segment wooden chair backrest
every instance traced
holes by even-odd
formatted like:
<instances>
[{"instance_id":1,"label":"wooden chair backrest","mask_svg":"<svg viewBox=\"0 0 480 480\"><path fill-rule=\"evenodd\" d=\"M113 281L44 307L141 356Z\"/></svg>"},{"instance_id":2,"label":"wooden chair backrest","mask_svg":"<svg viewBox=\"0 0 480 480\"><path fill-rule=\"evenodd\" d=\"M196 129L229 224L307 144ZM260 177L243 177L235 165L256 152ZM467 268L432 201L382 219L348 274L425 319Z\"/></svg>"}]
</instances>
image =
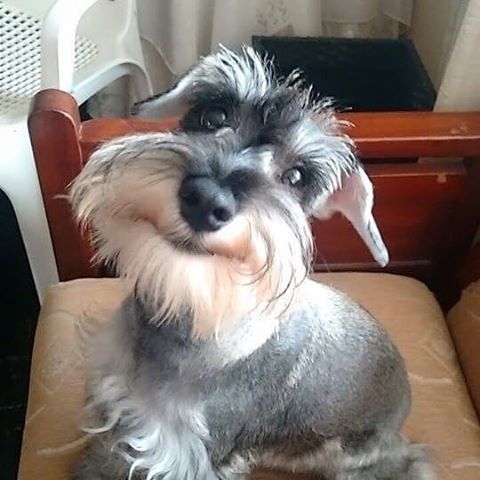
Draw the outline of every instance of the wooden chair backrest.
<instances>
[{"instance_id":1,"label":"wooden chair backrest","mask_svg":"<svg viewBox=\"0 0 480 480\"><path fill-rule=\"evenodd\" d=\"M458 293L458 271L468 253L480 222L480 113L389 112L385 113L347 113L339 116L351 124L345 130L355 141L375 188L375 216L390 253L391 261L384 271L409 275L424 281L444 298L454 298ZM115 137L137 132L164 131L176 126L176 119L159 122L147 122L131 119L97 119L81 122L76 101L67 93L52 89L39 92L33 101L29 118L29 129L48 219L60 278L64 280L99 275L99 267L91 264L93 251L87 235L82 235L72 219L69 204L62 198L68 185L82 169L90 154L100 143ZM346 219L337 216L326 222L313 221L317 252L314 270L334 270L374 271L379 269ZM469 275L463 266L462 279ZM417 161L421 157L429 157L429 160ZM439 160L450 157L460 160Z\"/></svg>"}]
</instances>

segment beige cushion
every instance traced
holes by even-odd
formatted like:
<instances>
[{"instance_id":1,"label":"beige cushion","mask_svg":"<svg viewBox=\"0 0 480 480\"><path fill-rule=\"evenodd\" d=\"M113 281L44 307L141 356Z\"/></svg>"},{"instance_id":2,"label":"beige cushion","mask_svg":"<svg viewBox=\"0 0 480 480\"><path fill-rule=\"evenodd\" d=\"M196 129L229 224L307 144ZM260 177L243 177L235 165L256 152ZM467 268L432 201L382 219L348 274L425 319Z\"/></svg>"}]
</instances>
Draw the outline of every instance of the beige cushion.
<instances>
[{"instance_id":1,"label":"beige cushion","mask_svg":"<svg viewBox=\"0 0 480 480\"><path fill-rule=\"evenodd\" d=\"M460 300L452 309L448 314L447 321L450 331L465 378L478 415L480 416L480 281L473 283L463 292Z\"/></svg>"},{"instance_id":2,"label":"beige cushion","mask_svg":"<svg viewBox=\"0 0 480 480\"><path fill-rule=\"evenodd\" d=\"M413 410L405 427L405 433L410 439L431 445L440 480L478 480L480 476L480 428L460 370L444 318L434 298L423 284L405 277L383 274L335 273L320 275L316 278L346 292L363 304L388 330L406 359L413 390ZM78 415L83 399L83 357L85 337L118 306L126 292L121 281L112 279L86 279L55 285L50 291L41 312L35 342L31 375L30 391L19 476L20 480L63 480L68 478L69 467L88 441L88 436L77 430ZM304 476L260 472L253 475L256 480L313 478Z\"/></svg>"}]
</instances>

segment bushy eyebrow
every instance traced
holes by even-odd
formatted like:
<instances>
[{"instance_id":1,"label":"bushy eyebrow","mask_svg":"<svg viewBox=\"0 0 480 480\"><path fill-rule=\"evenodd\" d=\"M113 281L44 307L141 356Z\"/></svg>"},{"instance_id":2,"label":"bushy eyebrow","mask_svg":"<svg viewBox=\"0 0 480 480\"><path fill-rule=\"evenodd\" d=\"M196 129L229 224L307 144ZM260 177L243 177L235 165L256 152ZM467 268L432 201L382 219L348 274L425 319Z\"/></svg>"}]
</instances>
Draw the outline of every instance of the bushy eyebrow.
<instances>
[{"instance_id":1,"label":"bushy eyebrow","mask_svg":"<svg viewBox=\"0 0 480 480\"><path fill-rule=\"evenodd\" d=\"M296 91L283 88L278 88L262 99L261 108L263 121L266 127L277 128L288 128L294 123L298 122L304 116L306 111L301 99Z\"/></svg>"},{"instance_id":2,"label":"bushy eyebrow","mask_svg":"<svg viewBox=\"0 0 480 480\"><path fill-rule=\"evenodd\" d=\"M238 97L232 89L222 88L207 84L195 89L194 93L190 98L188 103L189 103L190 108L194 108L198 106L219 105L224 105L237 106L240 102Z\"/></svg>"}]
</instances>

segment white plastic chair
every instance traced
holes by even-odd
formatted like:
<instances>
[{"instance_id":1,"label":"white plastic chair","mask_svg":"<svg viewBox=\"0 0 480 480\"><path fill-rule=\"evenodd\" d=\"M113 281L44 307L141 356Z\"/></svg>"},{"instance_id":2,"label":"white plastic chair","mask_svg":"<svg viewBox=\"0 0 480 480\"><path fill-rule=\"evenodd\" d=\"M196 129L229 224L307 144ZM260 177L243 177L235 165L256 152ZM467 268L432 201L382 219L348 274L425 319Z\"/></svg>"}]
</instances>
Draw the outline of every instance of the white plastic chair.
<instances>
[{"instance_id":1,"label":"white plastic chair","mask_svg":"<svg viewBox=\"0 0 480 480\"><path fill-rule=\"evenodd\" d=\"M34 94L41 88L58 88L72 93L79 105L120 76L128 75L132 78L135 97L143 98L151 94L151 84L144 65L137 24L135 0L0 0L0 143L3 147L0 162L0 187L10 199L16 214L40 301L42 300L48 286L58 280L54 256L26 124L29 105Z\"/></svg>"}]
</instances>

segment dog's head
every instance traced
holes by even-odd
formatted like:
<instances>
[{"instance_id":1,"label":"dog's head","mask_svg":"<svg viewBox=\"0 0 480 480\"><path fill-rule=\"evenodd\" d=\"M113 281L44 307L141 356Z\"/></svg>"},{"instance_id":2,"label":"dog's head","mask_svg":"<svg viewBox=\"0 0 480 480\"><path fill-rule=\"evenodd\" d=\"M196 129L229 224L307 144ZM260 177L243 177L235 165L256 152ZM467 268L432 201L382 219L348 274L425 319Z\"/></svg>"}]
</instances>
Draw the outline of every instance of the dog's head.
<instances>
[{"instance_id":1,"label":"dog's head","mask_svg":"<svg viewBox=\"0 0 480 480\"><path fill-rule=\"evenodd\" d=\"M239 303L248 309L284 296L302 281L309 269L312 249L309 217L327 218L337 211L342 212L353 224L381 265L387 264L388 256L372 216L373 193L371 184L355 157L350 140L341 133L340 127L328 105L314 100L309 89L304 89L296 73L281 82L273 76L271 64L246 47L239 55L225 49L205 58L182 77L170 91L135 105L134 112L138 117L157 119L168 116L180 116L180 128L169 133L152 133L121 138L103 145L92 157L71 188L71 199L80 220L91 224L97 241L99 258L113 262L121 273L135 282L138 293L163 316L172 317L188 309L198 318L197 331L207 331L240 309Z\"/></svg>"}]
</instances>

